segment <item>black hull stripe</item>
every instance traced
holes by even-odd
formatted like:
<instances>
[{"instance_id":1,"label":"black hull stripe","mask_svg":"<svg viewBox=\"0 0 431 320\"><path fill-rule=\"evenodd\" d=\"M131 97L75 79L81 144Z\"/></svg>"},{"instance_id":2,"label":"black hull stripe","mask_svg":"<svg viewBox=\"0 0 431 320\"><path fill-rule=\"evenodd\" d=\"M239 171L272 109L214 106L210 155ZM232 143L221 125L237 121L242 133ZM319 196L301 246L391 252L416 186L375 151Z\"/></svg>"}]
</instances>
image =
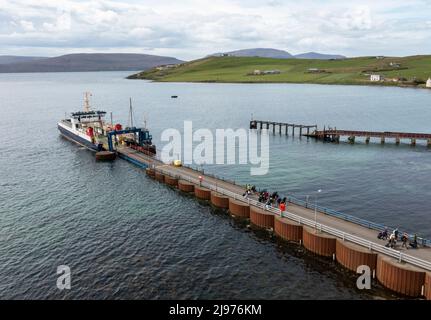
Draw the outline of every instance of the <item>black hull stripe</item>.
<instances>
[{"instance_id":1,"label":"black hull stripe","mask_svg":"<svg viewBox=\"0 0 431 320\"><path fill-rule=\"evenodd\" d=\"M94 152L100 151L97 145L94 144L88 141L69 131L58 125L58 128L62 135L71 140L83 146L92 151L96 151Z\"/></svg>"}]
</instances>

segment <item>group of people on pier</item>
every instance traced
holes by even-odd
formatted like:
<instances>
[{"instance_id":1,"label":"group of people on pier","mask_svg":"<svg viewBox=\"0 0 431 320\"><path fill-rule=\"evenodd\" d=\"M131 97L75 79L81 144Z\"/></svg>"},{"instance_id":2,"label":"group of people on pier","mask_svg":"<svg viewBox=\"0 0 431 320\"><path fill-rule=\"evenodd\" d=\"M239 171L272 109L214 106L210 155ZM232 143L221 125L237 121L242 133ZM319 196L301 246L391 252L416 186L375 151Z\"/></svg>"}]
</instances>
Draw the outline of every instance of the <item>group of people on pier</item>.
<instances>
[{"instance_id":1,"label":"group of people on pier","mask_svg":"<svg viewBox=\"0 0 431 320\"><path fill-rule=\"evenodd\" d=\"M245 198L249 198L252 195L258 195L258 200L260 203L264 203L266 210L273 208L278 208L282 212L286 211L287 206L288 202L287 197L283 197L279 196L277 192L270 193L266 190L261 191L257 191L255 186L250 184L246 184L246 189L243 195ZM398 228L394 229L390 235L387 227L385 227L384 231L379 232L377 239L388 240L386 247L395 248L400 235ZM409 249L409 247L414 248L418 248L417 234L416 233L411 241L408 234L404 232L400 239L402 243L401 248Z\"/></svg>"},{"instance_id":2,"label":"group of people on pier","mask_svg":"<svg viewBox=\"0 0 431 320\"><path fill-rule=\"evenodd\" d=\"M256 193L256 187L254 185L248 184L247 183L245 193L242 195L246 198L247 198L251 195L255 193Z\"/></svg>"},{"instance_id":3,"label":"group of people on pier","mask_svg":"<svg viewBox=\"0 0 431 320\"><path fill-rule=\"evenodd\" d=\"M287 205L287 199L286 197L282 198L278 195L278 192L274 192L271 194L267 191L265 190L261 192L260 191L258 201L262 203L265 203L265 207L267 210L272 207L278 207L283 213L286 209Z\"/></svg>"},{"instance_id":4,"label":"group of people on pier","mask_svg":"<svg viewBox=\"0 0 431 320\"><path fill-rule=\"evenodd\" d=\"M273 207L278 208L283 212L286 210L287 204L288 203L287 198L287 197L280 198L282 197L278 195L278 192L274 192L270 194L267 190L265 190L257 192L255 187L256 186L247 184L246 187L245 193L242 195L246 198L247 198L252 195L257 193L258 195L258 201L265 204L265 209L269 209Z\"/></svg>"},{"instance_id":5,"label":"group of people on pier","mask_svg":"<svg viewBox=\"0 0 431 320\"><path fill-rule=\"evenodd\" d=\"M378 236L379 239L388 240L386 247L395 248L399 237L399 232L398 228L394 229L390 235L387 228L385 228L385 230L379 233ZM418 248L417 236L416 234L414 235L413 240L409 242L409 236L407 233L403 233L402 237L401 235L402 249L403 247L407 249L410 247L414 248Z\"/></svg>"}]
</instances>

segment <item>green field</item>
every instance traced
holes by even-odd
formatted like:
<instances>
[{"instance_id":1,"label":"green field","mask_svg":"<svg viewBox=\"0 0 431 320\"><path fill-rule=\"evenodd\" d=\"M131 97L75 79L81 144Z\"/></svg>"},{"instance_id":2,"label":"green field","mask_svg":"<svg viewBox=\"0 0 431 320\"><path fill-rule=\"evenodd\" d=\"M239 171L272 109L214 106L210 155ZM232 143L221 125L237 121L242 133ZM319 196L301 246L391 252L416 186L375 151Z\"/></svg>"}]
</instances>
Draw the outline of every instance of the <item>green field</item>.
<instances>
[{"instance_id":1,"label":"green field","mask_svg":"<svg viewBox=\"0 0 431 320\"><path fill-rule=\"evenodd\" d=\"M425 87L424 83L431 75L431 56L426 54L421 56L399 57L385 57L379 59L375 57L363 57L340 60L277 59L253 57L210 57L181 64L176 67L163 70L152 69L148 71L135 74L128 77L130 79L146 79L167 82L214 82L237 83L305 83L338 84L380 85L413 86ZM279 70L280 74L252 75L254 70ZM382 74L386 80L381 82L371 82L369 74ZM403 81L392 81L393 78L401 78ZM318 69L318 71L310 72L310 68Z\"/></svg>"}]
</instances>

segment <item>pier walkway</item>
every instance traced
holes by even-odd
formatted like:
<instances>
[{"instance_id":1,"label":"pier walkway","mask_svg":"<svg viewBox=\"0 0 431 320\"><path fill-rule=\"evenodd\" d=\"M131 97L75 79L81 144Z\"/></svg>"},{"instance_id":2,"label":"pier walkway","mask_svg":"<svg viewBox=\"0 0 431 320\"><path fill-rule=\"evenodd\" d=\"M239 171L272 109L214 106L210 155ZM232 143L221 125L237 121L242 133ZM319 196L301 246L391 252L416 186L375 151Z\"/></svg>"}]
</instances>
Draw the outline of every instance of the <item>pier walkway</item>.
<instances>
[{"instance_id":1,"label":"pier walkway","mask_svg":"<svg viewBox=\"0 0 431 320\"><path fill-rule=\"evenodd\" d=\"M365 143L369 143L371 138L375 138L380 139L381 144L385 143L387 139L393 139L396 144L400 144L401 139L410 140L410 145L414 146L418 140L426 141L427 145L431 148L431 134L427 133L398 132L382 131L371 131L349 130L338 130L335 128L325 128L322 130L318 130L318 125L309 125L288 123L263 120L251 120L249 126L250 129L254 129L261 130L265 128L269 131L271 126L273 134L277 132L276 128L278 127L278 134L282 134L295 136L295 132L299 131L299 137L315 138L321 140L339 143L341 137L347 137L349 142L353 144L356 138L360 137L365 138ZM289 133L289 128L291 129Z\"/></svg>"},{"instance_id":2,"label":"pier walkway","mask_svg":"<svg viewBox=\"0 0 431 320\"><path fill-rule=\"evenodd\" d=\"M312 245L319 245L319 239L333 238L334 242L332 250L329 255L335 259L335 244L337 244L337 261L339 260L338 253L338 246L350 246L349 243L359 248L353 253L358 255L365 254L374 255L375 259L373 272L377 271L377 278L387 287L398 292L412 296L424 295L423 290L427 298L431 299L431 248L427 246L420 246L416 249L402 249L400 240L396 249L385 247L387 241L377 239L377 231L318 211L315 219L314 208L308 208L290 203L282 214L278 208L272 208L265 210L263 203L258 202L255 196L247 198L243 197L245 187L232 182L226 181L187 167L177 167L164 163L157 159L139 152L129 147L119 147L117 151L120 157L139 165L150 168L156 173L175 181L185 181L193 185L195 190L199 188L221 195L229 199L229 209L231 200L249 209L251 222L253 223L252 211L255 216L259 213L270 218L271 223L260 225L274 230L274 225L280 221L288 225L301 225L301 234L300 241L304 240L304 247L311 248L305 243L310 241L305 238L308 230L312 230L314 239ZM412 281L417 281L420 289L409 291L413 285ZM407 280L410 276L414 280ZM398 290L399 285L404 288ZM280 227L275 226L275 231ZM393 276L394 272L399 275Z\"/></svg>"},{"instance_id":3,"label":"pier walkway","mask_svg":"<svg viewBox=\"0 0 431 320\"><path fill-rule=\"evenodd\" d=\"M413 258L423 259L425 263L412 263L431 271L431 247L420 247L417 249L398 249L396 250L384 247L387 241L377 239L377 231L358 225L354 223L330 216L318 211L317 214L317 229L325 232L325 226L338 230L335 236L344 235L344 239L348 240L349 236L354 236L363 239L360 244L369 249L376 249L380 252L403 261L409 260L408 256ZM245 190L244 186L237 185L229 182L218 179L187 167L175 167L171 165L165 164L159 160L138 152L130 148L124 147L117 150L120 156L125 155L129 157L145 164L164 174L199 185L199 176L202 176L202 186L240 201L256 207L262 208L263 204L258 202L255 198L246 199L242 195ZM311 227L315 227L314 216L314 210L312 209L289 203L287 210L283 215L299 223L299 219L304 219L300 223L305 223L307 218ZM271 208L270 212L280 216L279 209ZM290 218L288 213L294 214Z\"/></svg>"},{"instance_id":4,"label":"pier walkway","mask_svg":"<svg viewBox=\"0 0 431 320\"><path fill-rule=\"evenodd\" d=\"M422 140L426 141L428 146L431 146L431 134L423 133L395 132L390 132L386 131L382 132L376 131L367 131L347 130L327 129L322 130L317 130L309 134L308 132L305 136L333 142L339 142L341 136L348 137L350 143L354 143L357 137L364 137L366 143L370 143L370 138L376 138L380 139L381 143L385 143L386 139L394 139L396 144L399 144L401 139L409 139L411 144L411 145L415 145L417 140Z\"/></svg>"}]
</instances>

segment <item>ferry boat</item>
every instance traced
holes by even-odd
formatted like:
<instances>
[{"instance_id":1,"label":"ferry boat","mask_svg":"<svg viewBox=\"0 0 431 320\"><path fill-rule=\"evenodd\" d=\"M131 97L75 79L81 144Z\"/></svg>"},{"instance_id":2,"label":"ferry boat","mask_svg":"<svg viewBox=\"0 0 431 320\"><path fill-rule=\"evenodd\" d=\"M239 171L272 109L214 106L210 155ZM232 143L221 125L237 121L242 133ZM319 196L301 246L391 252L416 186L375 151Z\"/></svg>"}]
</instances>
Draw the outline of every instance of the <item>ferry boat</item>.
<instances>
[{"instance_id":1,"label":"ferry boat","mask_svg":"<svg viewBox=\"0 0 431 320\"><path fill-rule=\"evenodd\" d=\"M91 93L85 91L84 100L84 110L71 113L71 116L58 122L57 126L62 136L90 150L102 155L101 151L107 150L111 153L115 152L117 147L126 146L132 148L142 153L152 156L156 154L156 148L152 143L152 137L147 128L137 128L133 126L133 111L130 99L130 127L123 128L121 124L113 124L111 118L111 122L106 122L104 118L107 112L103 111L97 111L91 110L89 99Z\"/></svg>"},{"instance_id":2,"label":"ferry boat","mask_svg":"<svg viewBox=\"0 0 431 320\"><path fill-rule=\"evenodd\" d=\"M106 123L104 119L106 112L104 111L94 111L90 109L89 98L92 94L86 91L84 102L84 111L72 112L70 117L62 120L58 122L57 126L62 136L77 143L90 150L96 152L104 150L104 146L107 142L106 132L112 129L110 125Z\"/></svg>"}]
</instances>

